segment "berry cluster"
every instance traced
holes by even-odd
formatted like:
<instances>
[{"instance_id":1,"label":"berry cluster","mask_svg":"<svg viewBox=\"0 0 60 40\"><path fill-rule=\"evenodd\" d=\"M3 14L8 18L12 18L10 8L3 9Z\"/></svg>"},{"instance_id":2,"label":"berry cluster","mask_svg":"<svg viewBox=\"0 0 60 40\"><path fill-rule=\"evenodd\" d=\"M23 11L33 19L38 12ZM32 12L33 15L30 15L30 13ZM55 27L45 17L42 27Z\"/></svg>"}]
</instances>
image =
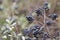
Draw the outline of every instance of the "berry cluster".
<instances>
[{"instance_id":1,"label":"berry cluster","mask_svg":"<svg viewBox=\"0 0 60 40\"><path fill-rule=\"evenodd\" d=\"M35 36L36 40L38 40L39 36L38 35L42 36L40 37L43 38L50 38L48 33L43 31L45 30L42 28L41 30L41 26L37 25L35 25L27 29L24 29L23 32L24 36L26 36L30 37L30 33L32 37L32 34L34 38ZM30 39L28 38L28 40L32 40ZM26 40L27 40L27 39L26 38Z\"/></svg>"},{"instance_id":2,"label":"berry cluster","mask_svg":"<svg viewBox=\"0 0 60 40\"><path fill-rule=\"evenodd\" d=\"M35 25L27 29L24 29L23 32L24 36L27 36L32 37L29 35L34 35L32 36L36 38L36 40L38 40L39 36L38 35L42 36L40 37L44 39L42 40L46 40L46 38L50 38L50 36L48 32L45 32L44 27L43 27L39 25ZM44 6L36 10L35 11L35 12L39 18L39 16L45 17L47 15L44 15L44 11L49 10L48 4L49 6L48 2L44 4ZM53 24L53 22L52 21L56 20L57 17L58 19L58 15L54 13L53 14L49 14L48 17L44 20L46 25L49 26ZM26 16L27 19L29 23L33 23L34 19L35 20L33 16ZM47 18L50 18L53 20L51 21L52 20L48 20L46 21ZM28 39L25 40L32 40L28 38ZM43 26L44 26L44 25L43 24ZM42 28L42 29L41 30L41 28Z\"/></svg>"}]
</instances>

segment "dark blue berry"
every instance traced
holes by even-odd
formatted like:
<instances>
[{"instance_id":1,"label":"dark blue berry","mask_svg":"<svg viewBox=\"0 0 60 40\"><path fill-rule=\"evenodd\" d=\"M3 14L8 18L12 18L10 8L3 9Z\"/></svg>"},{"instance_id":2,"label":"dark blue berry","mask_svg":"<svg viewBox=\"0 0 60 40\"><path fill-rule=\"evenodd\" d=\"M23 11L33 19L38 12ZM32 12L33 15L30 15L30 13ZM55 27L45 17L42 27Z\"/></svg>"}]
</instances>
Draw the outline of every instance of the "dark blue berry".
<instances>
[{"instance_id":1,"label":"dark blue berry","mask_svg":"<svg viewBox=\"0 0 60 40\"><path fill-rule=\"evenodd\" d=\"M49 27L52 23L51 21L46 21L46 23Z\"/></svg>"},{"instance_id":2,"label":"dark blue berry","mask_svg":"<svg viewBox=\"0 0 60 40\"><path fill-rule=\"evenodd\" d=\"M33 25L35 26L31 27L32 33L34 36L34 37L38 37L36 36L40 34L39 29L40 31L40 26L38 25Z\"/></svg>"},{"instance_id":3,"label":"dark blue berry","mask_svg":"<svg viewBox=\"0 0 60 40\"><path fill-rule=\"evenodd\" d=\"M45 32L44 31L43 37L45 38L49 38L49 34Z\"/></svg>"},{"instance_id":4,"label":"dark blue berry","mask_svg":"<svg viewBox=\"0 0 60 40\"><path fill-rule=\"evenodd\" d=\"M43 34L42 30L40 31L41 26L39 25L35 25L31 27L30 26L30 30L31 30L33 35L34 35L35 38L38 38L37 34L38 35Z\"/></svg>"},{"instance_id":5,"label":"dark blue berry","mask_svg":"<svg viewBox=\"0 0 60 40\"><path fill-rule=\"evenodd\" d=\"M40 30L40 25L35 25L29 28L34 31L36 30Z\"/></svg>"},{"instance_id":6,"label":"dark blue berry","mask_svg":"<svg viewBox=\"0 0 60 40\"><path fill-rule=\"evenodd\" d=\"M56 14L52 14L48 16L51 18L53 19L51 20L57 20L55 19L59 16Z\"/></svg>"},{"instance_id":7,"label":"dark blue berry","mask_svg":"<svg viewBox=\"0 0 60 40\"><path fill-rule=\"evenodd\" d=\"M42 15L42 8L41 10L40 8L36 10L37 16Z\"/></svg>"},{"instance_id":8,"label":"dark blue berry","mask_svg":"<svg viewBox=\"0 0 60 40\"><path fill-rule=\"evenodd\" d=\"M48 2L45 2L44 5L48 5Z\"/></svg>"},{"instance_id":9,"label":"dark blue berry","mask_svg":"<svg viewBox=\"0 0 60 40\"><path fill-rule=\"evenodd\" d=\"M23 32L24 35L29 35L30 31L28 29L24 29Z\"/></svg>"},{"instance_id":10,"label":"dark blue berry","mask_svg":"<svg viewBox=\"0 0 60 40\"><path fill-rule=\"evenodd\" d=\"M44 6L43 9L48 10L49 10L48 7L49 6Z\"/></svg>"},{"instance_id":11,"label":"dark blue berry","mask_svg":"<svg viewBox=\"0 0 60 40\"><path fill-rule=\"evenodd\" d=\"M26 38L28 39L24 39L27 40L31 40L31 38Z\"/></svg>"},{"instance_id":12,"label":"dark blue berry","mask_svg":"<svg viewBox=\"0 0 60 40\"><path fill-rule=\"evenodd\" d=\"M33 22L34 20L35 19L31 16L28 16L26 17L29 22Z\"/></svg>"},{"instance_id":13,"label":"dark blue berry","mask_svg":"<svg viewBox=\"0 0 60 40\"><path fill-rule=\"evenodd\" d=\"M39 31L37 29L33 31L34 36L35 35L39 34Z\"/></svg>"},{"instance_id":14,"label":"dark blue berry","mask_svg":"<svg viewBox=\"0 0 60 40\"><path fill-rule=\"evenodd\" d=\"M48 2L45 2L43 7L44 8L42 9L49 10L48 6Z\"/></svg>"},{"instance_id":15,"label":"dark blue berry","mask_svg":"<svg viewBox=\"0 0 60 40\"><path fill-rule=\"evenodd\" d=\"M38 25L33 26L37 29L40 29L40 26Z\"/></svg>"}]
</instances>

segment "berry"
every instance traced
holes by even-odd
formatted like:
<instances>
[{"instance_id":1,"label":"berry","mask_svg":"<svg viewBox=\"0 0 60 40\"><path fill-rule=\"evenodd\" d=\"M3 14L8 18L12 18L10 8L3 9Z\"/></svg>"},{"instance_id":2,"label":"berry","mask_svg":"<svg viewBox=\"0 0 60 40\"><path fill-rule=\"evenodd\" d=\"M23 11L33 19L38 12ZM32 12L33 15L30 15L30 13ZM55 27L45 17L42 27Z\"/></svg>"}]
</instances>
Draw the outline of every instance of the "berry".
<instances>
[{"instance_id":1,"label":"berry","mask_svg":"<svg viewBox=\"0 0 60 40\"><path fill-rule=\"evenodd\" d=\"M42 15L42 9L38 9L36 10L37 16Z\"/></svg>"},{"instance_id":2,"label":"berry","mask_svg":"<svg viewBox=\"0 0 60 40\"><path fill-rule=\"evenodd\" d=\"M46 23L49 27L52 23L51 21L46 21Z\"/></svg>"},{"instance_id":3,"label":"berry","mask_svg":"<svg viewBox=\"0 0 60 40\"><path fill-rule=\"evenodd\" d=\"M33 22L34 20L35 19L31 16L28 16L26 17L29 22Z\"/></svg>"},{"instance_id":4,"label":"berry","mask_svg":"<svg viewBox=\"0 0 60 40\"><path fill-rule=\"evenodd\" d=\"M48 5L48 2L45 2L44 5Z\"/></svg>"},{"instance_id":5,"label":"berry","mask_svg":"<svg viewBox=\"0 0 60 40\"><path fill-rule=\"evenodd\" d=\"M49 10L48 3L49 2L45 2L44 7L43 5L43 9L48 10Z\"/></svg>"},{"instance_id":6,"label":"berry","mask_svg":"<svg viewBox=\"0 0 60 40\"><path fill-rule=\"evenodd\" d=\"M37 38L37 34L38 36L40 34L39 29L40 31L40 26L38 25L33 25L35 26L31 27L32 33L34 36L35 37Z\"/></svg>"},{"instance_id":7,"label":"berry","mask_svg":"<svg viewBox=\"0 0 60 40\"><path fill-rule=\"evenodd\" d=\"M51 18L53 19L51 20L56 20L57 16L58 18L57 14L52 14L48 16Z\"/></svg>"},{"instance_id":8,"label":"berry","mask_svg":"<svg viewBox=\"0 0 60 40\"><path fill-rule=\"evenodd\" d=\"M27 40L31 40L31 38L26 38L28 39L24 39Z\"/></svg>"},{"instance_id":9,"label":"berry","mask_svg":"<svg viewBox=\"0 0 60 40\"><path fill-rule=\"evenodd\" d=\"M34 30L33 33L35 35L39 34L39 31L38 30Z\"/></svg>"},{"instance_id":10,"label":"berry","mask_svg":"<svg viewBox=\"0 0 60 40\"><path fill-rule=\"evenodd\" d=\"M35 25L34 27L38 29L40 29L39 25Z\"/></svg>"},{"instance_id":11,"label":"berry","mask_svg":"<svg viewBox=\"0 0 60 40\"><path fill-rule=\"evenodd\" d=\"M49 38L49 34L45 32L44 31L43 37L45 38Z\"/></svg>"},{"instance_id":12,"label":"berry","mask_svg":"<svg viewBox=\"0 0 60 40\"><path fill-rule=\"evenodd\" d=\"M24 29L23 32L24 35L29 35L30 31L28 29Z\"/></svg>"},{"instance_id":13,"label":"berry","mask_svg":"<svg viewBox=\"0 0 60 40\"><path fill-rule=\"evenodd\" d=\"M40 25L35 25L29 28L34 31L36 30L40 30Z\"/></svg>"},{"instance_id":14,"label":"berry","mask_svg":"<svg viewBox=\"0 0 60 40\"><path fill-rule=\"evenodd\" d=\"M40 29L40 27L41 26L37 25L32 26L36 28L36 29Z\"/></svg>"},{"instance_id":15,"label":"berry","mask_svg":"<svg viewBox=\"0 0 60 40\"><path fill-rule=\"evenodd\" d=\"M48 7L49 6L44 6L43 9L48 10L49 10Z\"/></svg>"}]
</instances>

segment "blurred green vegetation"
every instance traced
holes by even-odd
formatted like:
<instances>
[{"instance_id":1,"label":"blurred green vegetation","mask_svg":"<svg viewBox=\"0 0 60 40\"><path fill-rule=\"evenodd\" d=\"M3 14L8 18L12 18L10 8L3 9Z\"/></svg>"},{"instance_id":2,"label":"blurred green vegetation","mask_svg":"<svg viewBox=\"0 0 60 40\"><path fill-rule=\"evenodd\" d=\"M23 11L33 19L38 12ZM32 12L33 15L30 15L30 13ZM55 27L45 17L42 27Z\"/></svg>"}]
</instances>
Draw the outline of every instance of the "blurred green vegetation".
<instances>
[{"instance_id":1,"label":"blurred green vegetation","mask_svg":"<svg viewBox=\"0 0 60 40\"><path fill-rule=\"evenodd\" d=\"M0 19L0 25L4 25L6 23L5 18L1 18L3 19Z\"/></svg>"}]
</instances>

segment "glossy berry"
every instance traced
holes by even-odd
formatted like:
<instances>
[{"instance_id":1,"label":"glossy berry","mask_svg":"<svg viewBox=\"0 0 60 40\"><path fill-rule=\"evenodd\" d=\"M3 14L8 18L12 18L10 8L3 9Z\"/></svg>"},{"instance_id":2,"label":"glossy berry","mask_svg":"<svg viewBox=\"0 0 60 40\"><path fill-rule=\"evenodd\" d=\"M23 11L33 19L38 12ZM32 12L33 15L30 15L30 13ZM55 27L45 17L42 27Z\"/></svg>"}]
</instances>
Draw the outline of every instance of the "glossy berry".
<instances>
[{"instance_id":1,"label":"glossy berry","mask_svg":"<svg viewBox=\"0 0 60 40\"><path fill-rule=\"evenodd\" d=\"M41 34L40 33L39 29L40 31L40 26L39 25L35 25L29 29L33 30L32 31L32 34L35 35L33 36L37 38L37 35Z\"/></svg>"},{"instance_id":2,"label":"glossy berry","mask_svg":"<svg viewBox=\"0 0 60 40\"><path fill-rule=\"evenodd\" d=\"M24 29L23 32L24 35L29 35L30 31L28 29Z\"/></svg>"},{"instance_id":3,"label":"glossy berry","mask_svg":"<svg viewBox=\"0 0 60 40\"><path fill-rule=\"evenodd\" d=\"M45 38L49 38L49 34L45 32L44 31L43 37Z\"/></svg>"},{"instance_id":4,"label":"glossy berry","mask_svg":"<svg viewBox=\"0 0 60 40\"><path fill-rule=\"evenodd\" d=\"M55 19L59 16L56 14L52 14L48 16L51 18L53 19L51 20L57 20Z\"/></svg>"},{"instance_id":5,"label":"glossy berry","mask_svg":"<svg viewBox=\"0 0 60 40\"><path fill-rule=\"evenodd\" d=\"M42 9L49 10L48 6L48 2L45 2L43 7L44 8Z\"/></svg>"},{"instance_id":6,"label":"glossy berry","mask_svg":"<svg viewBox=\"0 0 60 40\"><path fill-rule=\"evenodd\" d=\"M31 40L31 38L27 38L24 40Z\"/></svg>"},{"instance_id":7,"label":"glossy berry","mask_svg":"<svg viewBox=\"0 0 60 40\"><path fill-rule=\"evenodd\" d=\"M36 28L36 29L40 29L40 27L41 26L37 25L32 26Z\"/></svg>"},{"instance_id":8,"label":"glossy berry","mask_svg":"<svg viewBox=\"0 0 60 40\"><path fill-rule=\"evenodd\" d=\"M33 22L34 20L35 19L31 16L28 16L26 17L29 22Z\"/></svg>"},{"instance_id":9,"label":"glossy berry","mask_svg":"<svg viewBox=\"0 0 60 40\"><path fill-rule=\"evenodd\" d=\"M39 26L33 26L29 28L31 29L29 30L31 30L33 35L34 35L34 37L38 34L38 30L37 27Z\"/></svg>"},{"instance_id":10,"label":"glossy berry","mask_svg":"<svg viewBox=\"0 0 60 40\"><path fill-rule=\"evenodd\" d=\"M46 10L48 10L48 6L46 6L42 7Z\"/></svg>"},{"instance_id":11,"label":"glossy berry","mask_svg":"<svg viewBox=\"0 0 60 40\"><path fill-rule=\"evenodd\" d=\"M43 36L43 40L47 40L45 39L50 38L48 33L44 32Z\"/></svg>"},{"instance_id":12,"label":"glossy berry","mask_svg":"<svg viewBox=\"0 0 60 40\"><path fill-rule=\"evenodd\" d=\"M39 31L37 29L33 31L34 36L35 35L39 34Z\"/></svg>"},{"instance_id":13,"label":"glossy berry","mask_svg":"<svg viewBox=\"0 0 60 40\"><path fill-rule=\"evenodd\" d=\"M35 31L37 30L40 30L40 26L39 25L35 25L29 28L32 30Z\"/></svg>"},{"instance_id":14,"label":"glossy berry","mask_svg":"<svg viewBox=\"0 0 60 40\"><path fill-rule=\"evenodd\" d=\"M41 27L38 25L33 26L38 29Z\"/></svg>"},{"instance_id":15,"label":"glossy berry","mask_svg":"<svg viewBox=\"0 0 60 40\"><path fill-rule=\"evenodd\" d=\"M51 21L46 21L46 23L49 27L52 23Z\"/></svg>"},{"instance_id":16,"label":"glossy berry","mask_svg":"<svg viewBox=\"0 0 60 40\"><path fill-rule=\"evenodd\" d=\"M48 5L48 2L45 2L44 5Z\"/></svg>"},{"instance_id":17,"label":"glossy berry","mask_svg":"<svg viewBox=\"0 0 60 40\"><path fill-rule=\"evenodd\" d=\"M42 9L38 9L36 10L37 16L42 15Z\"/></svg>"}]
</instances>

